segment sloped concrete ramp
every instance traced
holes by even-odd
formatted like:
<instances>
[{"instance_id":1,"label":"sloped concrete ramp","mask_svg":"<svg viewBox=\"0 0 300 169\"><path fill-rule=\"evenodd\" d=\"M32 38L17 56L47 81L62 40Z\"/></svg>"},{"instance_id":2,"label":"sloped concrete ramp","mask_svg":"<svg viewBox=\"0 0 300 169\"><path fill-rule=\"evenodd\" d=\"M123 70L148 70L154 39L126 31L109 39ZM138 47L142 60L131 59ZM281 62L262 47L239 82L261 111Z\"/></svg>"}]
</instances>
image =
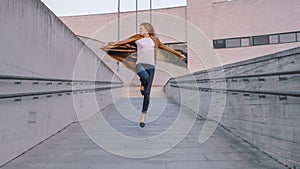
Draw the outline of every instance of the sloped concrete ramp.
<instances>
[{"instance_id":1,"label":"sloped concrete ramp","mask_svg":"<svg viewBox=\"0 0 300 169\"><path fill-rule=\"evenodd\" d=\"M80 123L74 123L55 135L1 168L6 169L36 169L40 168L49 169L108 169L138 169L142 168L147 169L181 169L185 168L194 169L238 169L242 168L253 169L281 169L285 167L251 145L237 137L220 126L217 129L207 142L200 144L198 142L199 133L205 121L198 118L194 125L188 134L180 143L170 150L162 154L153 157L145 158L129 158L116 155L108 152L93 142L83 129ZM121 99L114 105L112 104L103 109L101 113L108 123L117 131L130 137L143 138L149 138L158 135L166 130L172 125L173 121L177 118L180 108L171 98L156 97L152 98L151 105L148 117L149 122L144 129L139 128L138 121L132 121L127 119L118 112L118 107L122 107L122 105L131 103L136 111L131 111L137 119L140 115L137 111L141 108L142 98L125 98ZM155 110L163 112L156 119L154 111ZM143 147L138 146L131 150L143 149ZM188 116L194 116L192 113L187 111ZM160 110L157 107L165 107ZM122 140L119 140L121 146Z\"/></svg>"}]
</instances>

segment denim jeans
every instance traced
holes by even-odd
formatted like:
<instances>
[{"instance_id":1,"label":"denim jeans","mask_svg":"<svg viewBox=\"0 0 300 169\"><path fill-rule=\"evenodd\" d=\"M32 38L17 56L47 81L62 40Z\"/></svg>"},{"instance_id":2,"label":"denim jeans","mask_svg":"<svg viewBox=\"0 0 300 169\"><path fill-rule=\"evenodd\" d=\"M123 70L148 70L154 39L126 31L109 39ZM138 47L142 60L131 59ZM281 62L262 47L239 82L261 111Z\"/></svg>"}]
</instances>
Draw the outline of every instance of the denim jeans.
<instances>
[{"instance_id":1,"label":"denim jeans","mask_svg":"<svg viewBox=\"0 0 300 169\"><path fill-rule=\"evenodd\" d=\"M140 63L136 65L136 68L138 76L140 77L141 85L144 86L144 96L142 112L145 113L147 112L150 100L150 94L153 80L155 72L155 67L152 65Z\"/></svg>"}]
</instances>

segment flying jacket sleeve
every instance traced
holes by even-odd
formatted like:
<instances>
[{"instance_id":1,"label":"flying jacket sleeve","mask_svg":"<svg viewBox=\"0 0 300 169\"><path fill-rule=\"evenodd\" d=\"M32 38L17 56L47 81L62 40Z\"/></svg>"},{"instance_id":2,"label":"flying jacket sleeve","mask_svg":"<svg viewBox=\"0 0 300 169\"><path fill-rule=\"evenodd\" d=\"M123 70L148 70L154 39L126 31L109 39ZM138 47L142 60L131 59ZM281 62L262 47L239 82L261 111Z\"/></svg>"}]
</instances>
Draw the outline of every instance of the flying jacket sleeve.
<instances>
[{"instance_id":1,"label":"flying jacket sleeve","mask_svg":"<svg viewBox=\"0 0 300 169\"><path fill-rule=\"evenodd\" d=\"M160 48L167 51L172 53L179 57L180 57L181 53L170 48L165 45L157 38L159 43L158 46L158 48Z\"/></svg>"},{"instance_id":2,"label":"flying jacket sleeve","mask_svg":"<svg viewBox=\"0 0 300 169\"><path fill-rule=\"evenodd\" d=\"M140 37L140 35L136 34L124 40L117 42L110 42L105 45L100 47L103 50L111 57L116 60L121 62L129 69L135 72L136 57L137 56L132 53L135 53L137 49L136 48L135 41L139 39Z\"/></svg>"},{"instance_id":3,"label":"flying jacket sleeve","mask_svg":"<svg viewBox=\"0 0 300 169\"><path fill-rule=\"evenodd\" d=\"M137 34L135 35L134 35L124 40L122 40L118 42L109 42L105 45L100 47L102 50L106 51L110 51L127 52L135 52L136 50L134 45L133 45L138 38L139 40L139 35Z\"/></svg>"}]
</instances>

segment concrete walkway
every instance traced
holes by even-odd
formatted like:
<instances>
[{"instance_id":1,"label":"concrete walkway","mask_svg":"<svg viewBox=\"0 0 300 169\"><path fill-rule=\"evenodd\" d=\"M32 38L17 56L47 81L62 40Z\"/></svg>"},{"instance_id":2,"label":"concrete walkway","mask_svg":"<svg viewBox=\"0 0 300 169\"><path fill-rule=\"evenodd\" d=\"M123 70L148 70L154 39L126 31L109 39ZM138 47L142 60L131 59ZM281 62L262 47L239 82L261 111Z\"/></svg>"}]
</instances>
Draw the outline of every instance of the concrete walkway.
<instances>
[{"instance_id":1,"label":"concrete walkway","mask_svg":"<svg viewBox=\"0 0 300 169\"><path fill-rule=\"evenodd\" d=\"M203 144L198 144L198 139L204 120L197 120L195 124L185 138L175 147L165 153L153 157L136 159L123 157L112 154L106 151L93 142L83 130L80 123L75 123L55 135L6 165L2 169L239 169L243 168L250 169L283 169L285 167L258 150L219 126L210 139ZM102 112L102 114L111 126L116 130L123 134L133 137L151 137L159 134L168 128L176 118L178 114L179 107L172 99L168 99L161 97L156 97L151 99L151 107L147 121L149 121L144 129L139 128L138 121L140 115L138 112L141 108L142 98L121 99L117 104L106 107ZM137 118L136 122L128 120L118 113L118 109L124 108L129 102L134 110L132 111L133 116L128 118ZM158 111L158 115L152 112Z\"/></svg>"}]
</instances>

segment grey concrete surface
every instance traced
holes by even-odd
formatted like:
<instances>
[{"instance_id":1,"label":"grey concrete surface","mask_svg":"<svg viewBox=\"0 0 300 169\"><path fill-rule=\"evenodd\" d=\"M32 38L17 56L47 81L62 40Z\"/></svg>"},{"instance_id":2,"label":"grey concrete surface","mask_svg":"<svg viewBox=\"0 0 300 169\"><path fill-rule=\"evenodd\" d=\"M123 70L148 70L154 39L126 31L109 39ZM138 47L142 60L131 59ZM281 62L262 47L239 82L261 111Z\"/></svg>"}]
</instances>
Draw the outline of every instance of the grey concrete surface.
<instances>
[{"instance_id":1,"label":"grey concrete surface","mask_svg":"<svg viewBox=\"0 0 300 169\"><path fill-rule=\"evenodd\" d=\"M109 153L94 143L84 131L79 123L75 123L55 135L13 161L2 167L2 169L35 169L39 168L50 169L106 169L138 169L142 168L147 169L180 169L184 168L195 169L238 169L242 168L253 169L281 169L285 167L251 145L219 126L209 140L203 144L198 143L199 133L204 123L202 119L198 119L189 133L178 145L165 153L153 157L140 159L126 158ZM103 109L102 113L109 124L118 131L123 134L133 137L148 137L159 134L170 126L177 117L180 107L171 99L167 99L167 103L162 105L162 97L157 97L152 99L149 114L158 106L164 106L164 112L155 120L148 123L144 129L139 128L138 121L129 121L118 113L116 106L129 102L138 110L141 106L142 98L121 99L115 105L111 105ZM131 150L140 149L144 147L136 147ZM139 117L139 113L134 114Z\"/></svg>"},{"instance_id":2,"label":"grey concrete surface","mask_svg":"<svg viewBox=\"0 0 300 169\"><path fill-rule=\"evenodd\" d=\"M39 0L0 0L0 52L0 75L9 76L7 75L18 76L73 80L94 80L101 81L122 82L106 64L99 59L95 53L88 47L56 16ZM22 98L22 102L15 102L14 99L0 100L0 165L5 163L54 134L77 119L74 109L74 102L73 98L79 98L80 108L83 109L90 106L82 103L91 103L87 99L91 98L92 93L79 93L75 95L54 96L49 99L45 96L34 99L31 97ZM58 86L58 82L48 85L41 81L36 84L32 84L38 81L22 80L10 80L0 79L0 95L14 94L36 92L51 92L63 90L79 89L96 88L91 85L80 84L72 86L64 84ZM112 91L96 93L102 98L108 102ZM15 82L21 83L17 86Z\"/></svg>"},{"instance_id":3,"label":"grey concrete surface","mask_svg":"<svg viewBox=\"0 0 300 169\"><path fill-rule=\"evenodd\" d=\"M268 55L259 57L245 61L194 73L180 77L174 78L174 81L185 81L190 80L194 83L177 83L182 88L171 87L172 83L168 83L165 87L166 95L173 98L178 102L182 103L182 93L188 93L190 98L184 96L184 100L190 99L189 103L195 99L200 99L199 106L199 110L194 110L203 117L215 120L215 116L210 116L211 108L224 105L223 110L217 111L216 115L220 115L219 122L232 132L247 140L262 150L281 162L290 167L300 168L300 127L299 122L300 118L299 114L300 102L299 92L300 68L300 47L295 48ZM198 90L198 87L202 88L219 89L227 92L218 92L206 90ZM202 81L206 79L211 79L222 76L230 79ZM292 74L279 74L282 73L291 72L295 72ZM277 95L268 94L268 92L276 93ZM272 76L266 76L263 74L272 74ZM233 90L238 91L242 92L229 92ZM199 83L195 83L195 79L199 81ZM193 94L199 92L199 95Z\"/></svg>"}]
</instances>

